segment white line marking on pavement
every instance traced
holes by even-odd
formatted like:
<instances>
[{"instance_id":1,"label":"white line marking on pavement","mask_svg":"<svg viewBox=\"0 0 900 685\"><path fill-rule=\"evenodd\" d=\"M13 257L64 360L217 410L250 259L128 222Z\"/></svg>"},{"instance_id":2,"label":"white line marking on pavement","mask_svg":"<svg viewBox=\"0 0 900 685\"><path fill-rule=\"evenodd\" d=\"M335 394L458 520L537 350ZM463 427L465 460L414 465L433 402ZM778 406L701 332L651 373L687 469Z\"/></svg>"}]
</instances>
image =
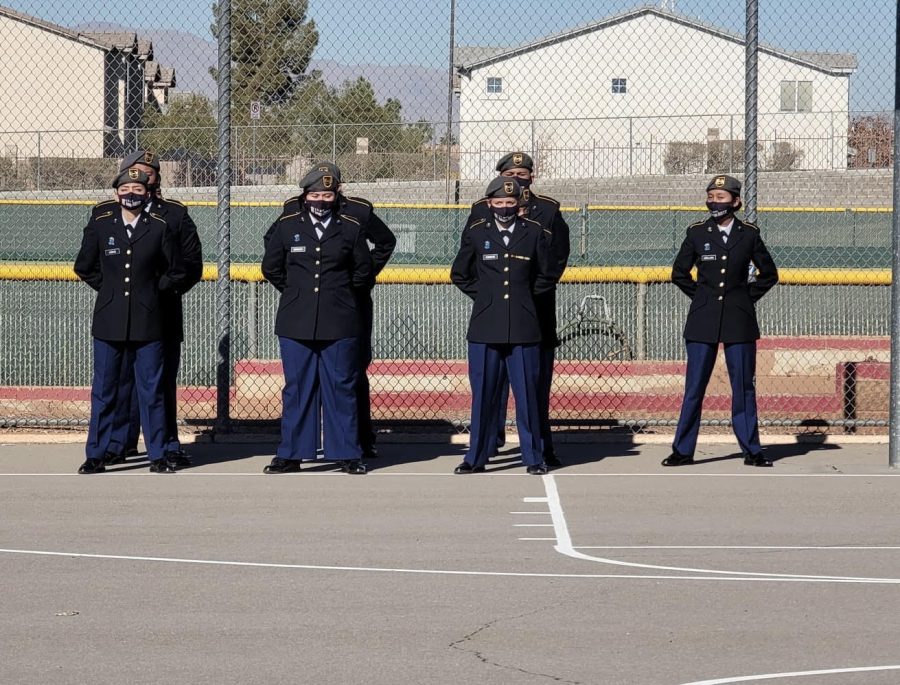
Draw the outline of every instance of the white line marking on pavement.
<instances>
[{"instance_id":1,"label":"white line marking on pavement","mask_svg":"<svg viewBox=\"0 0 900 685\"><path fill-rule=\"evenodd\" d=\"M837 674L900 670L900 665L884 666L818 670L766 674L760 675L736 677L698 681L682 684L685 685L723 685L731 683L741 683L765 680L772 680L782 678L789 678Z\"/></svg>"},{"instance_id":2,"label":"white line marking on pavement","mask_svg":"<svg viewBox=\"0 0 900 685\"><path fill-rule=\"evenodd\" d=\"M544 503L548 502L548 497L524 497L522 502L529 503Z\"/></svg>"},{"instance_id":3,"label":"white line marking on pavement","mask_svg":"<svg viewBox=\"0 0 900 685\"><path fill-rule=\"evenodd\" d=\"M644 564L588 555L576 550L572 543L553 474L542 476L557 538L556 550L565 556L607 565L662 571L722 575L748 578L756 577L829 580L837 580L876 583L895 582L900 584L900 579L796 574L751 572L712 569Z\"/></svg>"},{"instance_id":4,"label":"white line marking on pavement","mask_svg":"<svg viewBox=\"0 0 900 685\"><path fill-rule=\"evenodd\" d=\"M0 548L0 554L23 555L77 559L113 560L196 565L275 569L369 572L428 575L503 577L538 578L608 579L639 580L714 581L806 583L841 584L900 584L900 580L885 579L877 581L850 579L801 578L765 577L761 578L726 576L728 577L706 576L612 574L535 573L519 572L413 569L381 567L340 566L211 560L142 556L98 554Z\"/></svg>"},{"instance_id":5,"label":"white line marking on pavement","mask_svg":"<svg viewBox=\"0 0 900 685\"><path fill-rule=\"evenodd\" d=\"M574 549L611 549L634 550L788 550L841 551L845 550L862 551L893 551L900 550L900 546L843 546L839 545L831 546L772 546L730 545L621 545L586 546L574 546Z\"/></svg>"}]
</instances>

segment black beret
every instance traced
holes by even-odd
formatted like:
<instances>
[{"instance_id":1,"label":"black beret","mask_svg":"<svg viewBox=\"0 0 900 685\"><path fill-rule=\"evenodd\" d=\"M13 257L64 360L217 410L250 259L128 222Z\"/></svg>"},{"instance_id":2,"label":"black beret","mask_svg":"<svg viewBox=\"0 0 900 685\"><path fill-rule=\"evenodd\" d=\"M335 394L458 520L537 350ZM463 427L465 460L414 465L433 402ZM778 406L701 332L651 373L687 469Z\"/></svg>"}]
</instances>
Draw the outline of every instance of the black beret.
<instances>
[{"instance_id":1,"label":"black beret","mask_svg":"<svg viewBox=\"0 0 900 685\"><path fill-rule=\"evenodd\" d=\"M152 167L159 175L160 169L160 164L156 156L152 151L146 150L137 150L124 157L120 165L119 171L123 171L137 164L142 164Z\"/></svg>"},{"instance_id":2,"label":"black beret","mask_svg":"<svg viewBox=\"0 0 900 685\"><path fill-rule=\"evenodd\" d=\"M339 185L341 182L341 171L334 163L327 161L321 161L314 164L307 173L308 174L314 171L318 171L332 175L336 180Z\"/></svg>"},{"instance_id":3,"label":"black beret","mask_svg":"<svg viewBox=\"0 0 900 685\"><path fill-rule=\"evenodd\" d=\"M739 197L741 193L741 182L737 179L731 176L725 175L718 175L711 180L706 189L707 192L714 190L724 190L730 193L735 197Z\"/></svg>"},{"instance_id":4,"label":"black beret","mask_svg":"<svg viewBox=\"0 0 900 685\"><path fill-rule=\"evenodd\" d=\"M128 168L117 175L113 181L112 187L118 189L121 185L129 183L138 183L145 186L145 188L150 185L149 177L146 173L140 170L132 168Z\"/></svg>"},{"instance_id":5,"label":"black beret","mask_svg":"<svg viewBox=\"0 0 900 685\"><path fill-rule=\"evenodd\" d=\"M484 197L491 198L509 198L520 199L522 191L521 187L517 181L513 178L500 176L492 180L487 187Z\"/></svg>"},{"instance_id":6,"label":"black beret","mask_svg":"<svg viewBox=\"0 0 900 685\"><path fill-rule=\"evenodd\" d=\"M327 169L323 170L325 164L320 167L314 168L307 173L300 182L301 193L312 192L319 192L324 191L337 192L338 185L340 184L340 176L332 173Z\"/></svg>"},{"instance_id":7,"label":"black beret","mask_svg":"<svg viewBox=\"0 0 900 685\"><path fill-rule=\"evenodd\" d=\"M532 172L534 167L533 159L527 154L523 152L512 152L502 157L498 162L496 168L499 173L514 168L524 168Z\"/></svg>"}]
</instances>

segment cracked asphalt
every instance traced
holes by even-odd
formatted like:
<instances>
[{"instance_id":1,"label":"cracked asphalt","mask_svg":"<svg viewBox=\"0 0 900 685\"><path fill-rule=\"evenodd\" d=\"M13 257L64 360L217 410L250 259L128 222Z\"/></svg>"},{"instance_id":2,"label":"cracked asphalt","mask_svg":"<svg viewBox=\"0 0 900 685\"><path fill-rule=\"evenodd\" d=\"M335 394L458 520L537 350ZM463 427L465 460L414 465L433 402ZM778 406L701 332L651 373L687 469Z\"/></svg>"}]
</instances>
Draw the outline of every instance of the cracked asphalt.
<instances>
[{"instance_id":1,"label":"cracked asphalt","mask_svg":"<svg viewBox=\"0 0 900 685\"><path fill-rule=\"evenodd\" d=\"M846 578L900 578L900 479L888 469L886 445L783 445L770 447L774 470L745 468L730 445L703 445L695 467L670 470L658 466L668 450L660 445L578 444L560 450L568 465L553 474L573 547L587 559L560 554L542 477L525 476L512 451L504 454L486 475L450 476L464 449L454 445L385 445L369 476L337 475L331 465L316 464L297 474L265 476L260 473L272 454L272 445L194 445L195 468L176 474L149 474L142 458L97 476L73 475L82 459L82 445L0 445L0 684L382 683L672 685L761 674L900 664L900 583L846 582ZM767 679L765 683L897 684L900 671Z\"/></svg>"}]
</instances>

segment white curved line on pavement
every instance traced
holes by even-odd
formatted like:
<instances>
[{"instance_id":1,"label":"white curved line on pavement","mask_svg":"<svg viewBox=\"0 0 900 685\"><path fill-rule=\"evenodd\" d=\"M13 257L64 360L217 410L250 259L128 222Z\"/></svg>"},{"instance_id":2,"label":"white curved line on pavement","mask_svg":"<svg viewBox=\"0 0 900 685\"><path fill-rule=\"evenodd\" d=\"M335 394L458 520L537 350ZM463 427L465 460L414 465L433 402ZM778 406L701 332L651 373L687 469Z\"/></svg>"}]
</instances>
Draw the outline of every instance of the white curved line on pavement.
<instances>
[{"instance_id":1,"label":"white curved line on pavement","mask_svg":"<svg viewBox=\"0 0 900 685\"><path fill-rule=\"evenodd\" d=\"M774 573L720 570L716 569L671 566L637 563L589 555L578 551L573 545L553 474L542 476L552 520L557 537L556 550L567 557L608 565L659 571L708 574L720 576L734 576L748 579L754 577L818 580L847 581L874 583L900 583L900 579L863 577Z\"/></svg>"},{"instance_id":2,"label":"white curved line on pavement","mask_svg":"<svg viewBox=\"0 0 900 685\"><path fill-rule=\"evenodd\" d=\"M258 568L388 573L430 575L502 577L596 579L653 580L765 582L792 582L849 584L872 583L868 580L844 579L792 578L751 578L732 576L641 575L629 574L587 574L452 570L351 566L318 565L195 559L144 556L102 554L0 548L0 554L39 556L44 557L63 557L73 559L86 559L155 562L177 564ZM876 582L883 584L900 584L900 581L885 580Z\"/></svg>"},{"instance_id":3,"label":"white curved line on pavement","mask_svg":"<svg viewBox=\"0 0 900 685\"><path fill-rule=\"evenodd\" d=\"M813 676L868 672L900 670L900 665L891 665L889 666L882 666L851 668L818 670L766 674L760 675L732 677L721 679L715 679L685 683L682 685L724 685L732 683L742 683L767 680Z\"/></svg>"}]
</instances>

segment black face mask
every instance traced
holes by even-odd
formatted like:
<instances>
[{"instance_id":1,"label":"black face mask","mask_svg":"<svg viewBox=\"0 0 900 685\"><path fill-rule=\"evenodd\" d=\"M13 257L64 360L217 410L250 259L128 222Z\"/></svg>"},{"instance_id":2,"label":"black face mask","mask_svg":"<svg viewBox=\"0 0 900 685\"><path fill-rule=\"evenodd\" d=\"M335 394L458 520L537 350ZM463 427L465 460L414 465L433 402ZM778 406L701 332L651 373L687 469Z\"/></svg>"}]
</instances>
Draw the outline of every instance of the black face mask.
<instances>
[{"instance_id":1,"label":"black face mask","mask_svg":"<svg viewBox=\"0 0 900 685\"><path fill-rule=\"evenodd\" d=\"M715 202L707 201L706 205L711 215L715 219L720 219L734 214L737 209L731 202Z\"/></svg>"},{"instance_id":2,"label":"black face mask","mask_svg":"<svg viewBox=\"0 0 900 685\"><path fill-rule=\"evenodd\" d=\"M321 220L327 219L331 214L333 209L334 203L333 201L320 200L304 200L304 204L307 210L312 216Z\"/></svg>"},{"instance_id":3,"label":"black face mask","mask_svg":"<svg viewBox=\"0 0 900 685\"><path fill-rule=\"evenodd\" d=\"M498 207L492 208L493 214L496 220L501 223L507 224L514 220L518 213L519 208L516 205L511 207Z\"/></svg>"},{"instance_id":4,"label":"black face mask","mask_svg":"<svg viewBox=\"0 0 900 685\"><path fill-rule=\"evenodd\" d=\"M515 179L518 183L522 190L528 190L532 182L532 178L527 178L527 179L519 177L515 177Z\"/></svg>"},{"instance_id":5,"label":"black face mask","mask_svg":"<svg viewBox=\"0 0 900 685\"><path fill-rule=\"evenodd\" d=\"M127 193L127 194L118 196L119 203L123 208L133 211L142 209L149 202L149 195L145 194Z\"/></svg>"}]
</instances>

